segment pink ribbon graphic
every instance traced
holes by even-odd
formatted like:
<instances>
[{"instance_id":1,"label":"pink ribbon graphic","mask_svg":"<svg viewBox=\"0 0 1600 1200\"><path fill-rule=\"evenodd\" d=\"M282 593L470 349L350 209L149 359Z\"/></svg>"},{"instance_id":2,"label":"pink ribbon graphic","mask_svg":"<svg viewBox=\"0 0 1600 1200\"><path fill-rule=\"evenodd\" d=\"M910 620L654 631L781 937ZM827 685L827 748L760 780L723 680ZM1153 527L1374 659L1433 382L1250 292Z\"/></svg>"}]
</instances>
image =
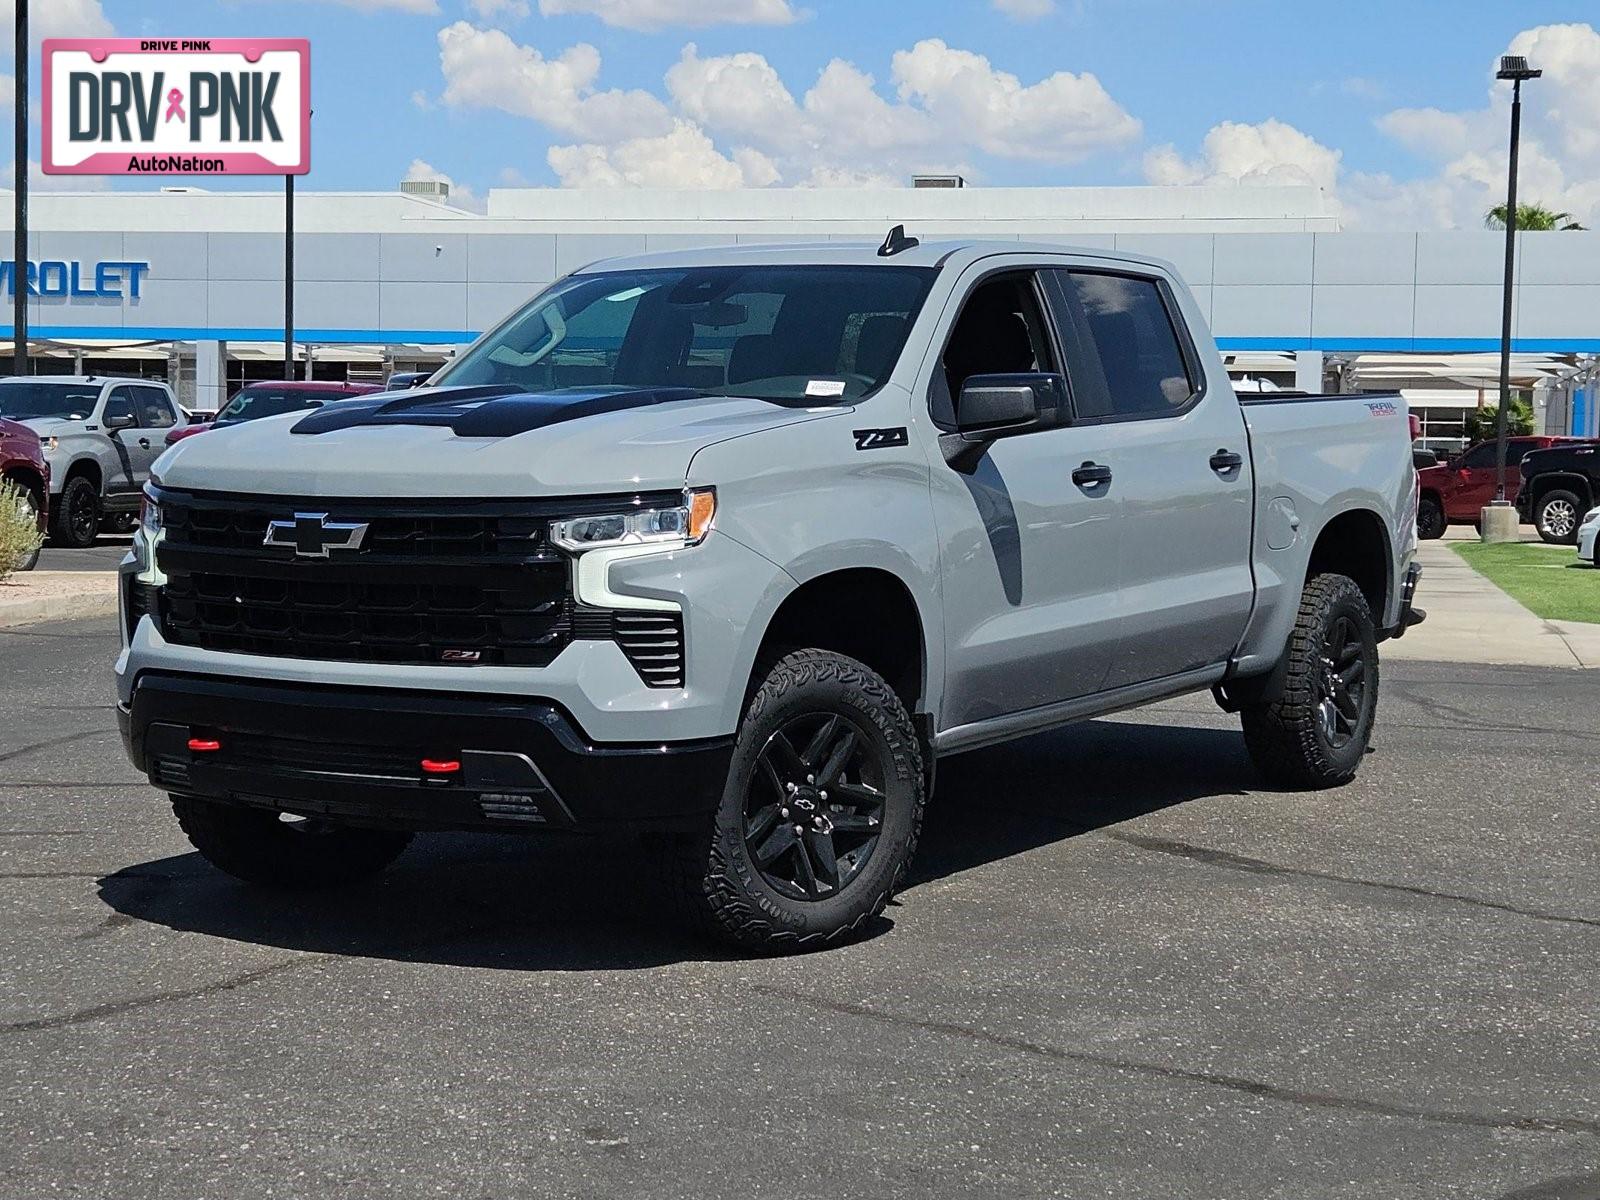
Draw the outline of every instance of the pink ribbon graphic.
<instances>
[{"instance_id":1,"label":"pink ribbon graphic","mask_svg":"<svg viewBox=\"0 0 1600 1200\"><path fill-rule=\"evenodd\" d=\"M180 89L174 88L168 94L169 105L163 122L169 122L175 117L181 121L186 120L185 112L182 106L183 93Z\"/></svg>"}]
</instances>

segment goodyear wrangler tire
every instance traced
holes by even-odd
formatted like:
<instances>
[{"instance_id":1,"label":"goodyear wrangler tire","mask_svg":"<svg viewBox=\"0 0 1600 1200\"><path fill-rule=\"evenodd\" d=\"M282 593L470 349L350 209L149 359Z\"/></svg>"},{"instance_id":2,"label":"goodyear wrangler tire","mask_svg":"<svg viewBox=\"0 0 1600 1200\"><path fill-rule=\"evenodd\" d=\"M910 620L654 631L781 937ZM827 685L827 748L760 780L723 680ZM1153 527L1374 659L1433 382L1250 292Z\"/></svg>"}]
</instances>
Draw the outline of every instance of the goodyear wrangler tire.
<instances>
[{"instance_id":1,"label":"goodyear wrangler tire","mask_svg":"<svg viewBox=\"0 0 1600 1200\"><path fill-rule=\"evenodd\" d=\"M1308 581L1287 647L1286 681L1282 695L1274 702L1246 707L1241 712L1245 740L1252 759L1263 776L1275 786L1306 789L1338 786L1352 780L1369 745L1376 712L1379 670L1375 625L1365 597L1354 581L1343 575L1325 574Z\"/></svg>"},{"instance_id":2,"label":"goodyear wrangler tire","mask_svg":"<svg viewBox=\"0 0 1600 1200\"><path fill-rule=\"evenodd\" d=\"M747 949L772 952L828 946L854 937L880 912L904 877L919 835L925 800L922 756L916 730L899 697L882 678L858 661L829 651L799 650L777 660L753 694L736 740L728 780L710 829L677 842L669 862L674 886L690 920L703 932Z\"/></svg>"},{"instance_id":3,"label":"goodyear wrangler tire","mask_svg":"<svg viewBox=\"0 0 1600 1200\"><path fill-rule=\"evenodd\" d=\"M317 819L285 820L273 811L237 807L190 797L171 796L174 811L185 834L198 852L220 870L251 883L282 889L307 890L338 887L360 881L384 869L402 853L412 837L409 832L351 827Z\"/></svg>"}]
</instances>

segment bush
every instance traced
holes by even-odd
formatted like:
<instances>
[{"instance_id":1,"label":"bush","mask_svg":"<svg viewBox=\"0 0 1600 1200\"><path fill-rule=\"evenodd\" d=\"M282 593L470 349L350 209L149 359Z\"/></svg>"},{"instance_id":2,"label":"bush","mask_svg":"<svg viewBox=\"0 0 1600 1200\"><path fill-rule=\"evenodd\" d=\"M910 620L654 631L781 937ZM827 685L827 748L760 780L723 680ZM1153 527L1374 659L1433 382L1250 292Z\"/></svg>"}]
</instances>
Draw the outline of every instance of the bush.
<instances>
[{"instance_id":1,"label":"bush","mask_svg":"<svg viewBox=\"0 0 1600 1200\"><path fill-rule=\"evenodd\" d=\"M1463 429L1470 443L1494 439L1497 433L1498 405L1488 405L1466 413ZM1533 413L1530 404L1519 396L1513 395L1508 416L1508 436L1527 435L1533 433Z\"/></svg>"},{"instance_id":2,"label":"bush","mask_svg":"<svg viewBox=\"0 0 1600 1200\"><path fill-rule=\"evenodd\" d=\"M43 537L38 528L36 515L27 493L15 484L0 480L0 580L29 564L42 545Z\"/></svg>"}]
</instances>

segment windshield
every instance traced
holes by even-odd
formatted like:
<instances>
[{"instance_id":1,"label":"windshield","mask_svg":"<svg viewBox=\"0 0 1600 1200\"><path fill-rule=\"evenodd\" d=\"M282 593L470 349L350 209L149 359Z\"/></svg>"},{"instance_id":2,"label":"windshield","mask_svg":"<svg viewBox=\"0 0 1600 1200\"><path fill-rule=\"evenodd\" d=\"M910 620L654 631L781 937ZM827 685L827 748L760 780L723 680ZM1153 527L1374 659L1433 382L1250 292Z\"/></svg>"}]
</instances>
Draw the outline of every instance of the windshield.
<instances>
[{"instance_id":1,"label":"windshield","mask_svg":"<svg viewBox=\"0 0 1600 1200\"><path fill-rule=\"evenodd\" d=\"M219 412L215 424L227 425L321 406L329 400L340 398L341 393L325 392L313 392L277 387L245 387Z\"/></svg>"},{"instance_id":2,"label":"windshield","mask_svg":"<svg viewBox=\"0 0 1600 1200\"><path fill-rule=\"evenodd\" d=\"M21 420L36 418L86 419L93 412L100 390L100 385L21 381L0 383L0 417Z\"/></svg>"},{"instance_id":3,"label":"windshield","mask_svg":"<svg viewBox=\"0 0 1600 1200\"><path fill-rule=\"evenodd\" d=\"M433 380L436 386L508 384L530 391L606 386L685 387L709 394L747 396L779 402L825 403L852 400L876 390L888 377L935 275L932 269L899 267L757 266L596 273L572 277L554 286L485 337Z\"/></svg>"}]
</instances>

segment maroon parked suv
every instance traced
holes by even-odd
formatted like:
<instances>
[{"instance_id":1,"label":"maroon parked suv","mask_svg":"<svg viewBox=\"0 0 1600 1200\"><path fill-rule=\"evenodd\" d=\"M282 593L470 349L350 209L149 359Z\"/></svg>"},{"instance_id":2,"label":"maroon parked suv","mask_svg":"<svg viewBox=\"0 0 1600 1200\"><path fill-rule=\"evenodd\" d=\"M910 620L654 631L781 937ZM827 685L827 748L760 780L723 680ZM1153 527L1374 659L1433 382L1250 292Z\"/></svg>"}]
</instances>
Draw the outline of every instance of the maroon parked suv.
<instances>
[{"instance_id":1,"label":"maroon parked suv","mask_svg":"<svg viewBox=\"0 0 1600 1200\"><path fill-rule=\"evenodd\" d=\"M17 422L0 418L0 479L13 484L22 492L25 502L33 509L41 534L47 530L49 466L44 457L40 438L31 428ZM22 570L32 569L39 560L36 552L18 566Z\"/></svg>"},{"instance_id":2,"label":"maroon parked suv","mask_svg":"<svg viewBox=\"0 0 1600 1200\"><path fill-rule=\"evenodd\" d=\"M164 438L167 445L210 429L290 412L319 407L330 402L383 390L377 385L334 381L262 381L247 384L221 409L214 421L189 424L172 429Z\"/></svg>"},{"instance_id":3,"label":"maroon parked suv","mask_svg":"<svg viewBox=\"0 0 1600 1200\"><path fill-rule=\"evenodd\" d=\"M1417 526L1418 538L1425 539L1442 537L1449 524L1474 524L1479 520L1481 510L1495 498L1497 442L1491 440L1477 443L1446 462L1417 471L1420 493ZM1523 456L1533 451L1582 440L1570 437L1517 435L1507 438L1506 500L1515 503L1522 481L1519 465Z\"/></svg>"}]
</instances>

